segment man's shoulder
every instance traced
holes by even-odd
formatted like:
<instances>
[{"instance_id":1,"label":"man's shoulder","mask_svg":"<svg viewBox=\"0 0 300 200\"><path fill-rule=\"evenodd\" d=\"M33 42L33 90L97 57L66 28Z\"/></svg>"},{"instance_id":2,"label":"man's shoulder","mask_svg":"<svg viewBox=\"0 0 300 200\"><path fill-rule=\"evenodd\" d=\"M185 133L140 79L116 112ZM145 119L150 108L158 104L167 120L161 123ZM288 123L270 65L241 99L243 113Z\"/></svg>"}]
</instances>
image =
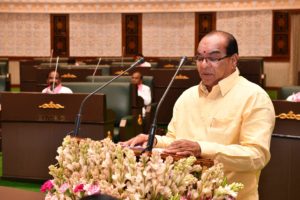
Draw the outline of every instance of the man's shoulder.
<instances>
[{"instance_id":1,"label":"man's shoulder","mask_svg":"<svg viewBox=\"0 0 300 200\"><path fill-rule=\"evenodd\" d=\"M150 91L150 87L148 85L142 84L143 89L149 89Z\"/></svg>"},{"instance_id":2,"label":"man's shoulder","mask_svg":"<svg viewBox=\"0 0 300 200\"><path fill-rule=\"evenodd\" d=\"M237 85L240 91L244 91L248 93L249 94L258 93L262 93L267 94L265 90L260 86L257 84L252 82L241 76L240 75L239 80Z\"/></svg>"},{"instance_id":3,"label":"man's shoulder","mask_svg":"<svg viewBox=\"0 0 300 200\"><path fill-rule=\"evenodd\" d=\"M73 93L73 92L70 88L63 86L62 85L61 92L64 93Z\"/></svg>"},{"instance_id":4,"label":"man's shoulder","mask_svg":"<svg viewBox=\"0 0 300 200\"><path fill-rule=\"evenodd\" d=\"M198 89L199 85L194 85L196 86L192 86L184 91L181 95L182 96L188 96L192 95L196 93L198 93Z\"/></svg>"}]
</instances>

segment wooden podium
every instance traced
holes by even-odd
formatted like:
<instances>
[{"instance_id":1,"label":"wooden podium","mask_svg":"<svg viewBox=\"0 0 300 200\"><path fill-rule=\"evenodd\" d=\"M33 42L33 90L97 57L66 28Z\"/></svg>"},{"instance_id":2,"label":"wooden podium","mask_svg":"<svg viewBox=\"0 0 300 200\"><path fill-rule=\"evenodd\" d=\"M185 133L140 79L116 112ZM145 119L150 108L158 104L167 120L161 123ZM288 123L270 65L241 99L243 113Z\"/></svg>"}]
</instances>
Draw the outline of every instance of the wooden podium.
<instances>
[{"instance_id":1,"label":"wooden podium","mask_svg":"<svg viewBox=\"0 0 300 200\"><path fill-rule=\"evenodd\" d=\"M283 200L281 199L289 200L298 199L299 197L298 190L300 186L300 174L299 170L300 166L300 159L299 155L300 149L300 103L278 100L274 100L273 103L275 109L276 117L275 127L273 132L270 151L271 151L271 159L267 166L262 171L262 172L259 184L259 190L260 200Z\"/></svg>"},{"instance_id":2,"label":"wooden podium","mask_svg":"<svg viewBox=\"0 0 300 200\"><path fill-rule=\"evenodd\" d=\"M74 123L76 114L77 114L81 103L86 94L52 94L30 93L0 93L1 109L2 137L3 167L3 177L8 178L30 179L45 180L50 178L48 167L51 164L55 164L56 150L62 144L63 138L73 130L75 126ZM88 137L97 140L101 140L107 136L108 130L113 134L114 117L114 113L106 108L106 96L102 94L96 94L87 100L83 108L82 121L79 137Z\"/></svg>"}]
</instances>

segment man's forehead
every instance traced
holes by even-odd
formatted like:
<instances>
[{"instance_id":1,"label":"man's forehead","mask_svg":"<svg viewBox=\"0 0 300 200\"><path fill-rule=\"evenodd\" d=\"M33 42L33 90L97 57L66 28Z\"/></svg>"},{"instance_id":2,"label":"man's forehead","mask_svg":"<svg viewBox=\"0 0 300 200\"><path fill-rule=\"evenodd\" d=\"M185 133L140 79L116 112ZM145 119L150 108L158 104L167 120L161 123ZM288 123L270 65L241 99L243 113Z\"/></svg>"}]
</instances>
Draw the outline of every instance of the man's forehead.
<instances>
[{"instance_id":1,"label":"man's forehead","mask_svg":"<svg viewBox=\"0 0 300 200\"><path fill-rule=\"evenodd\" d=\"M208 55L216 54L220 54L223 52L219 49L208 50L204 50L198 49L197 53L200 54L210 54Z\"/></svg>"},{"instance_id":2,"label":"man's forehead","mask_svg":"<svg viewBox=\"0 0 300 200\"><path fill-rule=\"evenodd\" d=\"M208 36L203 38L200 42L197 50L201 53L210 53L208 54L215 53L219 53L224 51L225 49L226 51L227 42L226 37L225 39L222 35L216 34L214 35Z\"/></svg>"}]
</instances>

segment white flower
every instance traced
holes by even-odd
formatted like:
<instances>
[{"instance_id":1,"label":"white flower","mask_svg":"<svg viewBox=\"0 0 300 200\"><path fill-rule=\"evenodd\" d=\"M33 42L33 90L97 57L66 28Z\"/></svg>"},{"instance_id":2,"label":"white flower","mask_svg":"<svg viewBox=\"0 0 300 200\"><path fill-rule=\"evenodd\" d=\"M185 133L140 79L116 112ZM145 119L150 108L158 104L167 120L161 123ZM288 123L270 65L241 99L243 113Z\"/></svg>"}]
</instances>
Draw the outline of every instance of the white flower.
<instances>
[{"instance_id":1,"label":"white flower","mask_svg":"<svg viewBox=\"0 0 300 200\"><path fill-rule=\"evenodd\" d=\"M158 152L152 152L151 156L143 154L137 159L133 151L128 148L123 148L119 145L114 144L111 140L107 139L100 141L94 141L90 139L79 139L68 136L64 139L61 147L57 149L58 155L56 157L58 164L49 166L50 173L53 177L53 189L47 191L45 198L47 200L78 200L83 196L90 195L101 192L114 196L120 199L136 200L145 199L170 199L174 200L185 199L213 198L215 200L230 198L235 198L239 190L242 189L242 184L236 183L228 184L223 181L225 180L222 164L217 164L210 168L202 167L199 165L193 165L197 158L193 157L186 158L174 162L172 157L170 156L163 160ZM75 187L80 185L79 192L74 192ZM198 174L198 176L193 175Z\"/></svg>"}]
</instances>

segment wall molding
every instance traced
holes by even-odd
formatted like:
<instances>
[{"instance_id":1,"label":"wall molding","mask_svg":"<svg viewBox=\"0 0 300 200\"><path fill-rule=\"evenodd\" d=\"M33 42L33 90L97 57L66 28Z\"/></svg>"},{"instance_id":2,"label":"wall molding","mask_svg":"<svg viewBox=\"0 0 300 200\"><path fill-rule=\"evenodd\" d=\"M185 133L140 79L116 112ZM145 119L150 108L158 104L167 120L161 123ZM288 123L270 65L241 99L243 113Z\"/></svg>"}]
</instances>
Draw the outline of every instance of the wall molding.
<instances>
[{"instance_id":1,"label":"wall molding","mask_svg":"<svg viewBox=\"0 0 300 200\"><path fill-rule=\"evenodd\" d=\"M0 12L11 13L138 13L171 12L196 12L219 11L235 11L258 10L279 10L300 9L300 0L1 0L0 7Z\"/></svg>"}]
</instances>

